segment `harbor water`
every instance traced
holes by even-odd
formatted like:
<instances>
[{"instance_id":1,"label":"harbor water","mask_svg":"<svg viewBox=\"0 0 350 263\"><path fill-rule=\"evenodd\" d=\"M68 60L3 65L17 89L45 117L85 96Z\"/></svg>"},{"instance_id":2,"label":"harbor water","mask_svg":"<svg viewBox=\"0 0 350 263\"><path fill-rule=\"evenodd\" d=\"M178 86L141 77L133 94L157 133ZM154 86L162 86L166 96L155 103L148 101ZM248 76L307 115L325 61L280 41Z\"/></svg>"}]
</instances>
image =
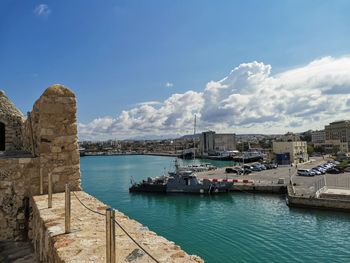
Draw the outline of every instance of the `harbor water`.
<instances>
[{"instance_id":1,"label":"harbor water","mask_svg":"<svg viewBox=\"0 0 350 263\"><path fill-rule=\"evenodd\" d=\"M160 175L172 168L174 158L169 157L143 156L111 156L81 157L82 185L84 190L102 201L143 224L156 233L163 236L179 245L189 254L196 254L209 263L220 262L309 262L350 262L350 214L345 213L302 209L291 209L286 206L284 196L260 194L240 193L232 193L210 196L190 195L132 194L128 192L131 176L136 181Z\"/></svg>"}]
</instances>

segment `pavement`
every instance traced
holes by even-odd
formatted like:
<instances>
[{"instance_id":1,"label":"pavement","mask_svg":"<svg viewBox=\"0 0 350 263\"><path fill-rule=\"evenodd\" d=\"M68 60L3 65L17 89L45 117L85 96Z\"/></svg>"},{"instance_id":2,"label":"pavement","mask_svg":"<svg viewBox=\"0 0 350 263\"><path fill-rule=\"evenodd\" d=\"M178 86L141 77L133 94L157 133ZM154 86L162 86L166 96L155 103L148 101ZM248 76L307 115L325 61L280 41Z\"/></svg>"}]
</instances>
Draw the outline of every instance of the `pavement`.
<instances>
[{"instance_id":1,"label":"pavement","mask_svg":"<svg viewBox=\"0 0 350 263\"><path fill-rule=\"evenodd\" d=\"M4 241L0 241L0 262L3 263L36 263L38 262L35 257L31 242Z\"/></svg>"},{"instance_id":2,"label":"pavement","mask_svg":"<svg viewBox=\"0 0 350 263\"><path fill-rule=\"evenodd\" d=\"M324 179L329 188L335 188L350 189L350 173L320 175L311 177L300 176L296 175L297 169L309 169L325 162L328 160L321 157L312 157L309 162L297 165L297 167L288 165L281 165L276 169L266 170L258 172L254 172L248 175L239 175L231 173L225 173L225 168L219 168L215 170L197 173L198 178L203 179L203 178L214 179L233 179L244 180L242 179L254 180L255 185L276 185L279 178L285 178L285 185L288 184L291 178L294 185L296 195L305 196L314 196L316 189L324 184Z\"/></svg>"}]
</instances>

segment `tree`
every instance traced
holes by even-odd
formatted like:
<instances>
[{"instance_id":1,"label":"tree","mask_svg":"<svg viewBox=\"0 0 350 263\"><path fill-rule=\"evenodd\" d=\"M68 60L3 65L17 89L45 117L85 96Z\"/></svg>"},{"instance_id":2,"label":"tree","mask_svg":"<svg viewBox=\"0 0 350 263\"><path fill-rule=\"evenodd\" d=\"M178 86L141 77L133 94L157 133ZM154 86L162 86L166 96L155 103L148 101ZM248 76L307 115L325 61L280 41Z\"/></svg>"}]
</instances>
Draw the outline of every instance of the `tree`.
<instances>
[{"instance_id":1,"label":"tree","mask_svg":"<svg viewBox=\"0 0 350 263\"><path fill-rule=\"evenodd\" d=\"M308 144L307 147L307 151L308 155L311 155L315 152L314 147L312 144Z\"/></svg>"},{"instance_id":2,"label":"tree","mask_svg":"<svg viewBox=\"0 0 350 263\"><path fill-rule=\"evenodd\" d=\"M237 144L237 150L241 152L246 151L250 148L249 147L248 143L244 142L241 142Z\"/></svg>"},{"instance_id":3,"label":"tree","mask_svg":"<svg viewBox=\"0 0 350 263\"><path fill-rule=\"evenodd\" d=\"M314 151L320 153L325 153L325 148L322 144L321 146L314 146Z\"/></svg>"}]
</instances>

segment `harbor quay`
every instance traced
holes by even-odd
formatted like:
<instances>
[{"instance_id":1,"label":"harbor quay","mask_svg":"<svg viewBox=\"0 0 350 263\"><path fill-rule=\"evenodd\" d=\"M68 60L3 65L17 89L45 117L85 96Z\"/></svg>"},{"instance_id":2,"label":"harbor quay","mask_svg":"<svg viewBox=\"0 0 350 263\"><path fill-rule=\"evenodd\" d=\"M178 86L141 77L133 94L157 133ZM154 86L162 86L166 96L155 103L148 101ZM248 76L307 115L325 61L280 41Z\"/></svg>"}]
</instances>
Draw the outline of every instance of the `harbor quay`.
<instances>
[{"instance_id":1,"label":"harbor quay","mask_svg":"<svg viewBox=\"0 0 350 263\"><path fill-rule=\"evenodd\" d=\"M321 158L314 158L316 159L311 159L311 161L307 163L295 165L279 165L277 169L265 170L258 172L251 172L253 173L242 175L244 174L226 173L225 170L227 168L219 168L215 170L212 170L198 173L197 176L202 179L209 179L226 180L224 179L233 180L238 180L234 182L234 190L240 191L240 189L256 191L257 192L262 192L279 193L282 186L282 192L286 193L286 187L290 180L290 179L295 180L302 186L311 184L321 177L304 177L296 176L297 169L309 169L320 164L325 161ZM297 177L297 179L293 179Z\"/></svg>"},{"instance_id":2,"label":"harbor quay","mask_svg":"<svg viewBox=\"0 0 350 263\"><path fill-rule=\"evenodd\" d=\"M210 171L200 172L196 175L202 179L209 179L214 181L231 180L234 182L231 192L245 192L279 194L286 194L286 203L290 206L333 210L350 211L350 173L346 172L339 174L329 174L313 176L297 176L297 169L310 169L328 160L317 157L306 163L291 166L289 165L279 166L275 169L256 172L246 175L241 175L225 172L225 168L220 168Z\"/></svg>"}]
</instances>

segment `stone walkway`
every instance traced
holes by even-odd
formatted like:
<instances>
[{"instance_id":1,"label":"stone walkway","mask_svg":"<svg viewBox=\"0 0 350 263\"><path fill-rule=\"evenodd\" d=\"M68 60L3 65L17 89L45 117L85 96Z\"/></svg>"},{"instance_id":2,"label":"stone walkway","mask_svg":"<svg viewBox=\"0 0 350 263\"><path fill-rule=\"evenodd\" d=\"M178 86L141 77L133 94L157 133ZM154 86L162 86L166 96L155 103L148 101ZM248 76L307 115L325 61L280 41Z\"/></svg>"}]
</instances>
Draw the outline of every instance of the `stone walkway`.
<instances>
[{"instance_id":1,"label":"stone walkway","mask_svg":"<svg viewBox=\"0 0 350 263\"><path fill-rule=\"evenodd\" d=\"M35 263L39 262L35 258L32 246L30 242L24 242L4 241L0 241L0 262L3 263Z\"/></svg>"}]
</instances>

